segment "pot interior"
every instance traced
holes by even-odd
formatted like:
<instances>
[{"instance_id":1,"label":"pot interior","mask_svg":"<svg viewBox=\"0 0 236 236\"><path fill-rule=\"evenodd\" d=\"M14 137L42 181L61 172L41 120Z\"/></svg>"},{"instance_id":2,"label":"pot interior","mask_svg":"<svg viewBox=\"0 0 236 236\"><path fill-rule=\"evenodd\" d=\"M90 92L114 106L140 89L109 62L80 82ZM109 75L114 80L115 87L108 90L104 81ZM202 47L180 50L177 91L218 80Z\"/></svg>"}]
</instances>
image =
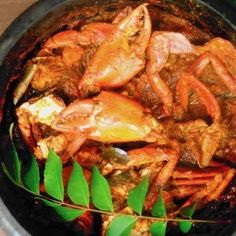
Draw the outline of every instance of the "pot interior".
<instances>
[{"instance_id":1,"label":"pot interior","mask_svg":"<svg viewBox=\"0 0 236 236\"><path fill-rule=\"evenodd\" d=\"M0 117L2 121L0 129L1 135L1 160L7 161L7 155L6 151L9 140L8 133L10 124L16 120L16 117L12 100L12 93L15 87L22 75L26 61L35 56L44 41L53 34L62 30L75 28L76 29L87 23L95 21L111 21L120 9L124 8L128 4L134 6L138 5L142 1L119 1L115 0L107 1L90 1L83 0L79 1L67 1L56 8L35 24L30 26L20 39L9 52L0 68L0 76L1 80L0 89ZM161 30L185 32L184 21L197 27L199 34L191 41L196 44L202 44L216 36L221 37L229 40L236 45L236 30L229 22L225 20L216 12L200 1L182 0L175 1L169 0L157 1L153 0L149 0L149 8L152 18L155 30ZM0 173L1 183L0 194L4 202L12 214L23 227L33 235L82 235L82 233L75 223L64 223L48 208L40 204L35 204L28 194L24 193L11 184L1 171ZM230 208L228 202L217 201L207 205L203 210L196 214L196 218L205 219L209 219L217 217L236 219L235 214L235 209ZM230 235L235 229L236 222L228 225L214 225L200 224L194 227L189 235ZM16 129L16 146L23 164L27 165L27 161L29 157L29 153ZM101 221L100 216L96 215L97 223L94 227L93 235L99 235ZM182 235L178 230L168 227L168 231L167 235Z\"/></svg>"}]
</instances>

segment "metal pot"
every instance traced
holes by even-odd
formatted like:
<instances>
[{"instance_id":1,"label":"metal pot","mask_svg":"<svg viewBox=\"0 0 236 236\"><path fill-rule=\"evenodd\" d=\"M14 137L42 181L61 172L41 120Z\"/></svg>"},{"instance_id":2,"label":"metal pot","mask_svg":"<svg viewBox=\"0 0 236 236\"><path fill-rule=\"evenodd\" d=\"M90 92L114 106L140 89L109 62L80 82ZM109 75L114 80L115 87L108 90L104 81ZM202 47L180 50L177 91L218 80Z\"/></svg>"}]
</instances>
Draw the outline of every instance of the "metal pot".
<instances>
[{"instance_id":1,"label":"metal pot","mask_svg":"<svg viewBox=\"0 0 236 236\"><path fill-rule=\"evenodd\" d=\"M66 29L75 20L79 20L102 19L104 16L100 9L111 14L128 3L139 4L134 0L127 1L109 0L101 0L97 1L93 0L41 0L32 6L15 20L0 38L0 116L1 124L0 129L1 135L0 150L1 160L5 157L3 153L5 147L5 137L7 136L9 124L14 120L14 112L12 100L12 91L17 81L16 79L21 75L24 63L31 57L35 55L35 52L39 49L42 42L51 35L59 30ZM45 211L39 208L42 206L34 206L28 197L13 186L9 182L0 170L0 179L1 183L0 194L0 227L5 231L7 235L68 235L81 235L72 224L69 226L55 222L48 223ZM150 4L156 2L165 11L173 12L173 3L182 11L176 11L175 14L187 19L194 23L205 31L211 31L215 36L219 36L230 40L236 44L236 27L232 24L236 24L235 5L229 1L217 1L211 0L205 1L177 0L179 1L164 0L160 1L150 0ZM225 230L221 227L215 231L212 231L212 235L231 235L236 227L232 225ZM194 231L191 235L211 235L206 226L205 232L198 229ZM93 7L90 13L80 10L83 6ZM169 232L168 235L176 235L179 233L174 233ZM213 7L221 11L221 16ZM43 215L36 215L39 211ZM32 206L36 213L33 213ZM96 228L94 235L97 235Z\"/></svg>"}]
</instances>

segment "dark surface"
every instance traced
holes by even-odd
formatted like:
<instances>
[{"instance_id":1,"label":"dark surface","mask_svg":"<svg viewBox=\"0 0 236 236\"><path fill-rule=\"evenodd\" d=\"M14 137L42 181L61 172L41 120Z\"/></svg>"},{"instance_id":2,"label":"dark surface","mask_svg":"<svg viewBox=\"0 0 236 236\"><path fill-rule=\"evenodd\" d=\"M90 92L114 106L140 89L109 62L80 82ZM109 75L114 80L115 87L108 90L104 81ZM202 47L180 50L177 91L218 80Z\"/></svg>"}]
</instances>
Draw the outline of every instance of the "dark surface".
<instances>
[{"instance_id":1,"label":"dark surface","mask_svg":"<svg viewBox=\"0 0 236 236\"><path fill-rule=\"evenodd\" d=\"M11 99L12 95L11 92L15 82L10 82L10 78L21 75L23 66L26 61L35 54L44 40L56 31L67 28L70 24L71 20L74 20L78 14L76 14L70 18L65 17L67 12L76 11L78 7L78 3L88 3L88 1L68 1L60 7L64 0L41 0L20 16L16 20L0 38L0 106L4 104L3 113L3 119L0 129L1 145L1 159L8 158L2 154L6 148L5 144L7 139L6 135L8 131L9 124L14 120L14 112ZM1 171L0 178L1 183L0 194L3 201L0 201L0 225L8 235L27 235L26 231L15 221L15 217L25 229L33 235L82 235L75 228L72 223L64 224L47 208L39 204L35 205L30 197L10 184ZM183 4L183 1L176 1L182 4L180 7L186 8L192 21L196 21L199 16L203 19L214 34L231 40L236 42L235 29L228 22L221 20L219 15L211 11L209 12L202 6L198 7L193 4ZM225 230L222 226L214 227L214 231L207 226L200 228L196 227L192 230L191 235L230 235L233 231L233 225ZM226 10L227 16L232 23L236 23L235 16L233 8L219 1L209 0L210 3L217 8ZM221 206L214 205L215 209L214 214L217 212L220 217L227 207L225 204ZM23 157L27 156L22 146L17 146ZM211 205L200 214L209 215ZM178 235L180 232L173 231L168 233L170 235ZM102 3L115 2L117 1L97 1ZM11 211L11 215L6 208L5 203ZM170 3L174 1L169 0L164 2ZM4 98L8 89L7 99ZM53 10L53 14L49 12Z\"/></svg>"}]
</instances>

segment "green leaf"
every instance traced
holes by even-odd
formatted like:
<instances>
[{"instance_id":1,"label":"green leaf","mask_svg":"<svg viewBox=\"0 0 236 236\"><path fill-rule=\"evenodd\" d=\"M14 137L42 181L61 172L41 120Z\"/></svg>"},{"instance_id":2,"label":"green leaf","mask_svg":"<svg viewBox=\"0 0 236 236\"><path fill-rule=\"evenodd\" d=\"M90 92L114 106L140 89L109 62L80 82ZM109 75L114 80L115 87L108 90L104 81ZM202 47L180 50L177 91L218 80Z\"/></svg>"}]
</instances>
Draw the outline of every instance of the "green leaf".
<instances>
[{"instance_id":1,"label":"green leaf","mask_svg":"<svg viewBox=\"0 0 236 236\"><path fill-rule=\"evenodd\" d=\"M129 236L137 220L135 217L122 215L115 218L110 224L107 231L106 236Z\"/></svg>"},{"instance_id":2,"label":"green leaf","mask_svg":"<svg viewBox=\"0 0 236 236\"><path fill-rule=\"evenodd\" d=\"M91 185L92 201L96 208L106 211L113 211L113 206L111 194L109 185L106 179L100 174L99 170L95 165L93 168Z\"/></svg>"},{"instance_id":3,"label":"green leaf","mask_svg":"<svg viewBox=\"0 0 236 236\"><path fill-rule=\"evenodd\" d=\"M157 200L152 209L152 214L153 216L163 218L161 217L166 217L166 209L164 201L162 195L162 191L161 189Z\"/></svg>"},{"instance_id":4,"label":"green leaf","mask_svg":"<svg viewBox=\"0 0 236 236\"><path fill-rule=\"evenodd\" d=\"M10 127L9 131L10 137L11 142L12 146L8 151L12 162L11 163L11 171L8 170L11 176L15 181L15 182L20 184L21 182L21 166L18 154L15 147L13 140L13 130L14 124L11 124Z\"/></svg>"},{"instance_id":5,"label":"green leaf","mask_svg":"<svg viewBox=\"0 0 236 236\"><path fill-rule=\"evenodd\" d=\"M71 221L81 216L85 211L83 210L74 209L66 207L60 206L56 206L58 207L53 207L54 209L61 218L65 221Z\"/></svg>"},{"instance_id":6,"label":"green leaf","mask_svg":"<svg viewBox=\"0 0 236 236\"><path fill-rule=\"evenodd\" d=\"M192 222L188 221L183 221L185 220L178 222L178 225L180 229L183 233L188 233L190 230L192 226Z\"/></svg>"},{"instance_id":7,"label":"green leaf","mask_svg":"<svg viewBox=\"0 0 236 236\"><path fill-rule=\"evenodd\" d=\"M27 188L33 192L38 194L39 192L40 176L39 172L39 168L36 160L34 156L32 156L31 164L30 167L27 172L23 178L24 183Z\"/></svg>"},{"instance_id":8,"label":"green leaf","mask_svg":"<svg viewBox=\"0 0 236 236\"><path fill-rule=\"evenodd\" d=\"M5 174L10 180L12 182L15 184L17 184L13 178L10 174L5 164L6 163L2 163L2 167L3 171Z\"/></svg>"},{"instance_id":9,"label":"green leaf","mask_svg":"<svg viewBox=\"0 0 236 236\"><path fill-rule=\"evenodd\" d=\"M61 205L61 204L50 201L40 197L35 197L36 200L40 200L41 201L46 205L50 207L56 207Z\"/></svg>"},{"instance_id":10,"label":"green leaf","mask_svg":"<svg viewBox=\"0 0 236 236\"><path fill-rule=\"evenodd\" d=\"M159 221L161 222L156 222L151 225L150 229L152 236L165 236L166 232L167 224L167 222L163 222Z\"/></svg>"},{"instance_id":11,"label":"green leaf","mask_svg":"<svg viewBox=\"0 0 236 236\"><path fill-rule=\"evenodd\" d=\"M43 198L38 197L34 198L37 199L41 201L46 205L53 208L61 218L65 221L71 221L78 217L80 217L85 211L83 210L75 209L62 206L58 203L53 202L45 199Z\"/></svg>"},{"instance_id":12,"label":"green leaf","mask_svg":"<svg viewBox=\"0 0 236 236\"><path fill-rule=\"evenodd\" d=\"M194 203L193 205L182 208L180 212L181 215L186 217L191 218L195 211L197 204L198 203Z\"/></svg>"},{"instance_id":13,"label":"green leaf","mask_svg":"<svg viewBox=\"0 0 236 236\"><path fill-rule=\"evenodd\" d=\"M48 194L58 200L63 201L64 197L64 189L62 177L62 164L61 160L54 151L50 149L49 152L45 168L44 175L44 183L46 191Z\"/></svg>"},{"instance_id":14,"label":"green leaf","mask_svg":"<svg viewBox=\"0 0 236 236\"><path fill-rule=\"evenodd\" d=\"M142 212L145 199L148 190L149 184L148 179L146 176L136 187L129 192L128 199L128 206L129 206L137 213L141 215Z\"/></svg>"},{"instance_id":15,"label":"green leaf","mask_svg":"<svg viewBox=\"0 0 236 236\"><path fill-rule=\"evenodd\" d=\"M84 206L89 207L89 190L87 182L83 174L83 171L81 167L78 163L75 162L73 166L73 170L70 177L68 184L67 190L69 198L71 199L73 203Z\"/></svg>"},{"instance_id":16,"label":"green leaf","mask_svg":"<svg viewBox=\"0 0 236 236\"><path fill-rule=\"evenodd\" d=\"M197 202L193 204L193 205L182 208L180 212L181 215L190 219L191 219L195 211L197 204ZM190 221L183 221L185 220L182 221L178 223L180 230L184 233L188 233L190 230L192 226L192 222Z\"/></svg>"}]
</instances>

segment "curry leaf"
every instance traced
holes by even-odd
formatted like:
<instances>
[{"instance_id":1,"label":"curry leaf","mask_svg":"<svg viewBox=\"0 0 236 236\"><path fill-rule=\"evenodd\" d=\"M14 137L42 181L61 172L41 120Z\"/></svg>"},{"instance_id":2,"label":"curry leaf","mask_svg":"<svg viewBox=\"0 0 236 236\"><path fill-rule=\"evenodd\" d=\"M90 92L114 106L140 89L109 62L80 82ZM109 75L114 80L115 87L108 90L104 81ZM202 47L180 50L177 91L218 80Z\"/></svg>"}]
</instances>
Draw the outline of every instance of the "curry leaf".
<instances>
[{"instance_id":1,"label":"curry leaf","mask_svg":"<svg viewBox=\"0 0 236 236\"><path fill-rule=\"evenodd\" d=\"M34 156L32 156L30 168L28 170L23 179L24 183L27 188L33 192L38 194L39 192L39 185L40 181L39 168L36 160Z\"/></svg>"},{"instance_id":2,"label":"curry leaf","mask_svg":"<svg viewBox=\"0 0 236 236\"><path fill-rule=\"evenodd\" d=\"M61 218L65 221L71 221L81 216L85 211L83 210L74 209L66 207L60 206L56 206L58 207L53 207L54 209Z\"/></svg>"},{"instance_id":3,"label":"curry leaf","mask_svg":"<svg viewBox=\"0 0 236 236\"><path fill-rule=\"evenodd\" d=\"M15 184L17 184L9 172L5 164L6 163L2 163L2 167L3 171L5 174L10 180L12 182Z\"/></svg>"},{"instance_id":4,"label":"curry leaf","mask_svg":"<svg viewBox=\"0 0 236 236\"><path fill-rule=\"evenodd\" d=\"M192 226L192 222L188 221L183 221L185 220L178 222L178 225L180 229L183 233L188 233L190 230Z\"/></svg>"},{"instance_id":5,"label":"curry leaf","mask_svg":"<svg viewBox=\"0 0 236 236\"><path fill-rule=\"evenodd\" d=\"M197 205L197 203L193 204L193 205L182 208L180 212L181 215L190 219L192 218L192 214L193 215ZM190 230L192 226L192 222L190 221L185 221L183 220L178 223L180 230L184 233L188 233Z\"/></svg>"},{"instance_id":6,"label":"curry leaf","mask_svg":"<svg viewBox=\"0 0 236 236\"><path fill-rule=\"evenodd\" d=\"M54 201L47 200L43 198L39 197L35 197L36 200L40 200L41 201L46 205L52 207L56 207L61 205L58 203L52 202Z\"/></svg>"},{"instance_id":7,"label":"curry leaf","mask_svg":"<svg viewBox=\"0 0 236 236\"><path fill-rule=\"evenodd\" d=\"M61 160L54 151L50 149L49 152L45 168L44 175L44 181L46 192L51 196L58 200L63 201L64 197L64 189L62 177L62 164Z\"/></svg>"},{"instance_id":8,"label":"curry leaf","mask_svg":"<svg viewBox=\"0 0 236 236\"><path fill-rule=\"evenodd\" d=\"M85 178L83 174L83 171L81 167L78 163L75 162L73 168L68 184L68 188L67 189L69 198L76 204L88 207L89 205L89 190L88 185Z\"/></svg>"},{"instance_id":9,"label":"curry leaf","mask_svg":"<svg viewBox=\"0 0 236 236\"><path fill-rule=\"evenodd\" d=\"M41 201L46 205L53 208L60 217L65 221L71 221L78 217L80 217L85 211L83 210L75 209L62 206L58 203L44 199L44 198L37 197L34 199L37 199Z\"/></svg>"},{"instance_id":10,"label":"curry leaf","mask_svg":"<svg viewBox=\"0 0 236 236\"><path fill-rule=\"evenodd\" d=\"M106 236L129 236L137 220L136 218L131 216L127 216L123 215L124 216L119 216L114 219L110 224L108 228Z\"/></svg>"},{"instance_id":11,"label":"curry leaf","mask_svg":"<svg viewBox=\"0 0 236 236\"><path fill-rule=\"evenodd\" d=\"M159 221L161 222L156 222L151 225L150 229L152 236L165 236L166 232L167 224L167 222L163 222Z\"/></svg>"},{"instance_id":12,"label":"curry leaf","mask_svg":"<svg viewBox=\"0 0 236 236\"><path fill-rule=\"evenodd\" d=\"M182 208L180 212L181 215L186 217L191 218L194 213L195 209L196 209L197 203L193 204L193 205Z\"/></svg>"},{"instance_id":13,"label":"curry leaf","mask_svg":"<svg viewBox=\"0 0 236 236\"><path fill-rule=\"evenodd\" d=\"M8 170L11 176L14 180L15 182L20 184L21 182L21 165L18 154L15 147L13 140L13 130L14 124L11 124L9 131L10 136L11 144L12 147L8 150L9 152L10 157L9 157L11 160L11 170L13 171L9 171L9 168Z\"/></svg>"},{"instance_id":14,"label":"curry leaf","mask_svg":"<svg viewBox=\"0 0 236 236\"><path fill-rule=\"evenodd\" d=\"M148 179L146 176L136 187L129 192L128 199L128 206L129 206L137 213L141 215L142 212L145 199L148 189L149 184Z\"/></svg>"},{"instance_id":15,"label":"curry leaf","mask_svg":"<svg viewBox=\"0 0 236 236\"><path fill-rule=\"evenodd\" d=\"M110 189L109 185L107 181L101 174L99 170L95 165L93 168L91 185L92 201L96 208L107 211L113 211L113 206Z\"/></svg>"},{"instance_id":16,"label":"curry leaf","mask_svg":"<svg viewBox=\"0 0 236 236\"><path fill-rule=\"evenodd\" d=\"M166 209L162 194L162 190L161 189L157 200L152 209L152 215L156 217L166 217Z\"/></svg>"}]
</instances>

